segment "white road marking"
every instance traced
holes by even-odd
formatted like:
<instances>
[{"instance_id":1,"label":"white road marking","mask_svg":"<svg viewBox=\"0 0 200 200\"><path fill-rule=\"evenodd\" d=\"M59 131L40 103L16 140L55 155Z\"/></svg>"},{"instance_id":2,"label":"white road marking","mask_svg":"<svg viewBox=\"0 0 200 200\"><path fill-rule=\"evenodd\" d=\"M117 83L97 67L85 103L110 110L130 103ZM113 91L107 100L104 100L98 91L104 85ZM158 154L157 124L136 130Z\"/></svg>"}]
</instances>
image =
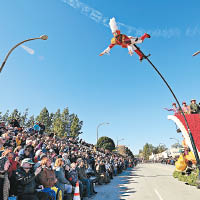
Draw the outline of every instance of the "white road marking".
<instances>
[{"instance_id":1,"label":"white road marking","mask_svg":"<svg viewBox=\"0 0 200 200\"><path fill-rule=\"evenodd\" d=\"M154 190L155 192L159 199L159 200L163 200L163 199L159 193L155 188Z\"/></svg>"}]
</instances>

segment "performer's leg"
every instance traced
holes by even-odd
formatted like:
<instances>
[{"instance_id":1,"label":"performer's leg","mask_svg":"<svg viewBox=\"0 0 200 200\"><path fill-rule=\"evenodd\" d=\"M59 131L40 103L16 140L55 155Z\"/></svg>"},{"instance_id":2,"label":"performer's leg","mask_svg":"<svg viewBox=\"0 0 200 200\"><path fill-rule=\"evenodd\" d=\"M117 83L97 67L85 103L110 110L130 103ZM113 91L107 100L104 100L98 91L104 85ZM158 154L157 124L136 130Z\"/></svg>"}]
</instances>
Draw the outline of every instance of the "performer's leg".
<instances>
[{"instance_id":1,"label":"performer's leg","mask_svg":"<svg viewBox=\"0 0 200 200\"><path fill-rule=\"evenodd\" d=\"M143 41L144 41L144 39L152 37L148 34L146 33L144 33L144 35L139 38Z\"/></svg>"},{"instance_id":2,"label":"performer's leg","mask_svg":"<svg viewBox=\"0 0 200 200\"><path fill-rule=\"evenodd\" d=\"M143 55L139 49L137 49L133 44L132 47L134 50L138 55L140 60L142 61L144 56Z\"/></svg>"}]
</instances>

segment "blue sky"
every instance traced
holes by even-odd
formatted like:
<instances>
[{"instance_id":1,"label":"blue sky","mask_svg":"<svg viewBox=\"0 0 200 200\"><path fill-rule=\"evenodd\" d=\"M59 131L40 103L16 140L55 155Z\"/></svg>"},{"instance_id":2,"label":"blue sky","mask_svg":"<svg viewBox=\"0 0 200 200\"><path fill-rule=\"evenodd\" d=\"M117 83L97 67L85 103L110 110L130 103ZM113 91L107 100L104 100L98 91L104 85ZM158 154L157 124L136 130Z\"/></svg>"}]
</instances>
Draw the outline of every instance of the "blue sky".
<instances>
[{"instance_id":1,"label":"blue sky","mask_svg":"<svg viewBox=\"0 0 200 200\"><path fill-rule=\"evenodd\" d=\"M50 37L47 41L37 40L23 44L36 52L32 55L19 46L9 58L0 76L0 89L1 93L0 104L0 111L12 110L17 107L21 112L28 108L30 113L36 115L45 105L50 112L54 112L59 108L69 107L71 113L76 113L84 123L82 136L87 142L96 143L96 126L103 121L111 124L100 127L99 136L109 136L115 140L125 138L119 143L128 145L135 154L147 142L157 145L164 143L169 147L174 141L168 139L171 137L182 139L177 133L173 122L167 120L168 112L162 108L170 107L174 100L170 93L153 69L145 60L141 63L135 53L131 58L128 54L127 50L117 46L113 48L110 55L99 57L98 54L105 49L110 42L112 35L108 25L109 18L115 17L120 24L121 31L125 34L139 36L145 32L149 32L153 36L140 45L141 49L146 53L152 53L150 59L158 68L172 87L180 102L185 101L189 103L192 98L196 98L198 103L200 101L199 92L200 56L192 57L193 53L200 49L200 31L199 12L200 2L196 0L189 3L185 0L179 1L141 1L129 0L125 1L103 0L21 0L16 1L8 0L0 2L1 11L0 16L0 61L2 61L11 47L22 40L46 34Z\"/></svg>"}]
</instances>

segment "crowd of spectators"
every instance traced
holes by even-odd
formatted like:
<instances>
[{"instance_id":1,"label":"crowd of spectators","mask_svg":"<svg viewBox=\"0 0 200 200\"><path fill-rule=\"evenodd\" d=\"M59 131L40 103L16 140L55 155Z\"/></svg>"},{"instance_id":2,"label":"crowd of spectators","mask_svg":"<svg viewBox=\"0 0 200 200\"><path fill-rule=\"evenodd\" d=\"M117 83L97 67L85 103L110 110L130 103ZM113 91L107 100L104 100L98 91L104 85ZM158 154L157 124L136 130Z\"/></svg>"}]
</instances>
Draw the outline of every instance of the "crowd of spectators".
<instances>
[{"instance_id":1,"label":"crowd of spectators","mask_svg":"<svg viewBox=\"0 0 200 200\"><path fill-rule=\"evenodd\" d=\"M8 125L1 121L0 126L0 200L14 199L23 200L65 200L63 199L69 200L73 199L73 192L78 181L79 185L81 199L89 198L97 193L95 190L95 184L108 184L113 177L120 173L128 167L133 165L133 159L116 154L97 148L93 145L87 143L81 139L71 137L63 138L59 138L53 133L45 134L45 126L42 124L37 124L32 128L21 128L17 120L13 120Z\"/></svg>"},{"instance_id":2,"label":"crowd of spectators","mask_svg":"<svg viewBox=\"0 0 200 200\"><path fill-rule=\"evenodd\" d=\"M200 101L199 104L197 104L195 99L192 99L190 103L190 105L186 105L188 104L184 101L182 103L182 107L181 107L183 112L185 113L183 114L200 114ZM181 109L178 107L177 106L175 102L174 104L173 102L172 107L171 109L165 108L163 108L169 111L173 111L175 115L176 114L181 114Z\"/></svg>"}]
</instances>

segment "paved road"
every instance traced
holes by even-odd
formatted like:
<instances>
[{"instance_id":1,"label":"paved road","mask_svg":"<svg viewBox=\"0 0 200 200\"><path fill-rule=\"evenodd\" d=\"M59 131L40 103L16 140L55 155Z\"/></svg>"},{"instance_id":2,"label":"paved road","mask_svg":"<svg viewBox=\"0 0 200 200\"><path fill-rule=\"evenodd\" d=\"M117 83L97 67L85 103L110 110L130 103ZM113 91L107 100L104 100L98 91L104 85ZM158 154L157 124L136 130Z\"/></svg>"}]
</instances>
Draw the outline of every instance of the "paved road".
<instances>
[{"instance_id":1,"label":"paved road","mask_svg":"<svg viewBox=\"0 0 200 200\"><path fill-rule=\"evenodd\" d=\"M135 169L126 171L119 176L114 178L110 184L101 186L95 186L98 193L92 200L200 200L200 190L196 189L196 187L190 186L173 178L172 174L174 170L174 166L158 164L139 164Z\"/></svg>"}]
</instances>

